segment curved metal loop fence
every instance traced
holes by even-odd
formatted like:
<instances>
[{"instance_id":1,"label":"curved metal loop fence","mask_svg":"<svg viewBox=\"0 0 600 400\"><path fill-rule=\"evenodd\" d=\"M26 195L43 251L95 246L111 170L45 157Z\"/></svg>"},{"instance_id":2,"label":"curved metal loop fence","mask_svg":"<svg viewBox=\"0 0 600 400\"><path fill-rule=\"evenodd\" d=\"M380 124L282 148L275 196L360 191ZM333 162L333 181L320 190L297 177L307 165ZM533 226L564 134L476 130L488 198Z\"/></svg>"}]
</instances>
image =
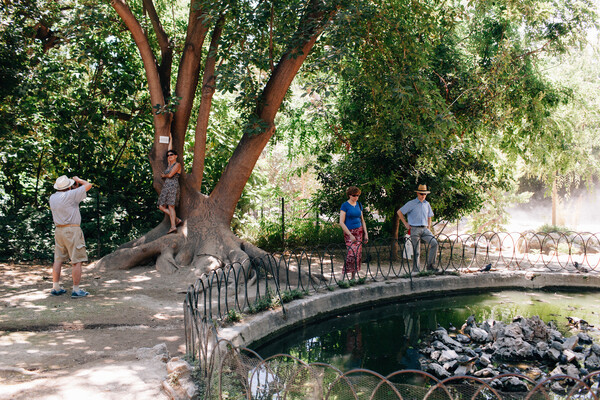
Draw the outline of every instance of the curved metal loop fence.
<instances>
[{"instance_id":1,"label":"curved metal loop fence","mask_svg":"<svg viewBox=\"0 0 600 400\"><path fill-rule=\"evenodd\" d=\"M349 249L342 243L309 248L294 249L223 266L201 276L189 287L184 303L186 344L188 355L198 359L204 374L208 374L211 367L209 357L217 346L219 325L228 322L235 322L243 314L256 313L279 305L285 314L285 302L319 291L397 278L412 279L417 276L436 274L458 274L486 270L550 271L557 272L597 272L600 264L600 233L561 232L533 233L486 232L481 234L439 235L435 237L435 243L426 241L412 242L409 238L373 240ZM431 252L435 252L432 266L427 262Z\"/></svg>"},{"instance_id":2,"label":"curved metal loop fence","mask_svg":"<svg viewBox=\"0 0 600 400\"><path fill-rule=\"evenodd\" d=\"M600 390L598 386L600 371L593 372L582 378L577 378L567 375L555 375L534 380L528 376L515 373L503 374L488 378L480 378L473 376L453 376L442 380L422 370L400 370L385 376L369 369L354 369L346 372L326 363L307 363L289 354L277 354L264 359L251 349L234 347L230 342L222 340L217 343L213 356L216 361L212 361L213 373L205 380L204 399L310 399L319 400L342 399L383 399L396 400L413 399L432 400L437 399L450 400L475 399L479 400L534 399L583 399L598 400Z\"/></svg>"}]
</instances>

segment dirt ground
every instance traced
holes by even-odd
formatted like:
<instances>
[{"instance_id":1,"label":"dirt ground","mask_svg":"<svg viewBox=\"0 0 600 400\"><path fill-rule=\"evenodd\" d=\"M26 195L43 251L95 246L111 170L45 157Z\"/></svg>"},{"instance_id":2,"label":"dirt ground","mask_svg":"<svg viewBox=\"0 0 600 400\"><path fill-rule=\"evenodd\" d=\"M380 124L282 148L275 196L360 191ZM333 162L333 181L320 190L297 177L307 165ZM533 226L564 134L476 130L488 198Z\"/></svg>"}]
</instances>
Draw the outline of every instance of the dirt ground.
<instances>
[{"instance_id":1,"label":"dirt ground","mask_svg":"<svg viewBox=\"0 0 600 400\"><path fill-rule=\"evenodd\" d=\"M147 349L164 343L171 357L183 355L185 351L183 315L183 301L190 282L182 275L161 276L152 266L136 268L128 271L99 272L93 264L83 266L82 288L91 293L89 297L77 299L70 298L72 282L70 265L64 264L61 282L68 293L61 296L50 296L52 286L51 265L0 263L0 399L150 399L167 399L160 386L167 375L165 362L158 357L149 357L153 353Z\"/></svg>"}]
</instances>

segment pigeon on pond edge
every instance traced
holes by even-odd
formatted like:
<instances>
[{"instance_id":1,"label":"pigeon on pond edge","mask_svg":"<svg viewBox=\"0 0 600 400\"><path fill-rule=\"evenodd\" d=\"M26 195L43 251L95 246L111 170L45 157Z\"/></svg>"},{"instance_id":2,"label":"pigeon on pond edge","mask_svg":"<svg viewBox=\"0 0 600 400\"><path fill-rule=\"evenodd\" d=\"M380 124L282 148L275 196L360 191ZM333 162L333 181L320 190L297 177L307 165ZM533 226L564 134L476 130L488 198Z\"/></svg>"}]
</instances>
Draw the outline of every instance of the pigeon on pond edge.
<instances>
[{"instance_id":1,"label":"pigeon on pond edge","mask_svg":"<svg viewBox=\"0 0 600 400\"><path fill-rule=\"evenodd\" d=\"M491 263L487 265L486 266L479 270L479 272L487 272L491 270L492 265Z\"/></svg>"}]
</instances>

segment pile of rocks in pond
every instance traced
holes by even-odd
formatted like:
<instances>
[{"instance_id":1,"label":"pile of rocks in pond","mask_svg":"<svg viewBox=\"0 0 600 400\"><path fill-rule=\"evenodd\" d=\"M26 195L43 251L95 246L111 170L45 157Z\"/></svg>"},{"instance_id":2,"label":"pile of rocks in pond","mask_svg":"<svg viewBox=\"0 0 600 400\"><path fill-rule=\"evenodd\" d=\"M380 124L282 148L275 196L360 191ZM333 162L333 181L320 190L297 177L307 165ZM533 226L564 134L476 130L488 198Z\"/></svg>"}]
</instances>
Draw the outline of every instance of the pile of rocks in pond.
<instances>
[{"instance_id":1,"label":"pile of rocks in pond","mask_svg":"<svg viewBox=\"0 0 600 400\"><path fill-rule=\"evenodd\" d=\"M529 318L517 317L509 324L498 321L490 320L478 323L472 315L459 331L449 333L445 328L440 327L429 335L428 339L421 343L419 351L422 356L420 360L421 368L440 379L444 379L452 376L473 376L481 378L493 378L502 374L517 374L524 375L536 381L558 375L565 375L580 379L592 372L600 369L600 345L595 343L588 333L580 330L570 337L564 337L557 329L553 322L545 323L537 316ZM494 389L509 392L526 392L528 388L524 381L513 376L492 380L490 384ZM567 385L575 384L574 380L556 380L552 385L552 390L558 393L564 392ZM586 329L592 327L573 317L570 321L578 321L578 328Z\"/></svg>"}]
</instances>

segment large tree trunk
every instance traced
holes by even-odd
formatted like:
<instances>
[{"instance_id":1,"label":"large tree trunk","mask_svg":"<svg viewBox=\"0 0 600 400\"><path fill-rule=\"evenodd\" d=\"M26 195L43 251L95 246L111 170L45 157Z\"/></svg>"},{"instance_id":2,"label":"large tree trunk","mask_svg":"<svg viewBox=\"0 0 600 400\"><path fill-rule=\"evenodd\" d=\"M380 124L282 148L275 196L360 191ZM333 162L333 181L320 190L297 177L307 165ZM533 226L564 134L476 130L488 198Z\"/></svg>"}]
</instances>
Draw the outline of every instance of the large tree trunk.
<instances>
[{"instance_id":1,"label":"large tree trunk","mask_svg":"<svg viewBox=\"0 0 600 400\"><path fill-rule=\"evenodd\" d=\"M267 255L264 251L237 238L229 228L236 205L262 151L275 131L275 117L293 80L327 22L336 11L336 7L326 7L321 0L310 0L289 47L283 54L271 74L256 105L255 116L265 130L258 134L244 134L215 188L208 197L201 193L208 123L212 98L215 91L215 72L219 41L226 19L224 13L215 19L209 50L202 70L201 65L203 44L210 20L201 6L204 2L193 0L190 6L189 25L176 85L176 94L180 101L175 112L154 113L155 140L150 155L155 187L158 193L163 185L160 176L164 169L167 145L160 142L160 136L171 136L174 149L183 154L186 133L199 81L199 72L203 70L201 97L196 126L192 171L180 177L181 195L177 214L183 221L176 234L167 234L170 226L167 219L142 237L123 245L113 253L104 257L97 264L100 268L127 269L154 260L159 271L172 273L186 267L198 275L228 263L248 264L249 258ZM145 33L124 0L112 0L111 4L122 18L139 48L148 80L152 103L159 110L166 105L168 85L164 81L170 73L170 45L159 21L151 0L143 0L153 27L159 40L163 62L157 63Z\"/></svg>"},{"instance_id":2,"label":"large tree trunk","mask_svg":"<svg viewBox=\"0 0 600 400\"><path fill-rule=\"evenodd\" d=\"M100 260L98 266L113 269L129 269L141 264L155 261L157 269L162 272L172 273L183 267L189 267L198 275L228 263L245 263L249 257L259 257L265 255L263 251L237 238L232 232L229 226L230 217L221 211L211 198L199 193L188 193L182 197L180 206L181 216L185 215L184 223L180 226L176 234L167 234L169 223L166 219L157 227L142 237L123 245L116 251L106 256Z\"/></svg>"}]
</instances>

